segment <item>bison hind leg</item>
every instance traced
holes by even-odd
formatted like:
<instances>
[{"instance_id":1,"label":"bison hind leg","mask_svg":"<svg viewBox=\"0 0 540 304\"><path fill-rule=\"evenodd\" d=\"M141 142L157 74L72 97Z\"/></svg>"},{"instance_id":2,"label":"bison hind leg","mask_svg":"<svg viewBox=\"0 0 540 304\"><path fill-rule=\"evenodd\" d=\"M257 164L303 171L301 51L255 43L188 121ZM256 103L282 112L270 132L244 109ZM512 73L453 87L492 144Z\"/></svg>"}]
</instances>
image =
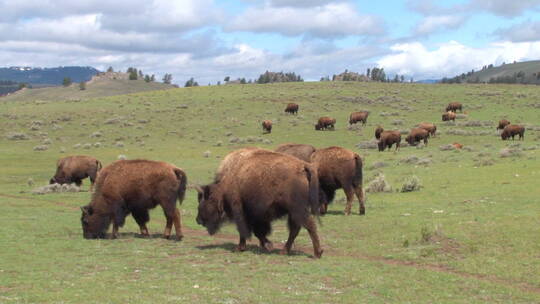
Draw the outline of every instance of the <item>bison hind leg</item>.
<instances>
[{"instance_id":1,"label":"bison hind leg","mask_svg":"<svg viewBox=\"0 0 540 304\"><path fill-rule=\"evenodd\" d=\"M270 222L261 221L253 224L253 231L256 237L259 239L261 248L262 248L269 252L273 250L273 247L272 242L267 239L267 236L270 234L271 230L271 226Z\"/></svg>"},{"instance_id":2,"label":"bison hind leg","mask_svg":"<svg viewBox=\"0 0 540 304\"><path fill-rule=\"evenodd\" d=\"M293 220L291 215L289 215L288 220L289 236L284 247L281 251L281 254L290 254L291 249L294 242L294 241L299 233L301 226Z\"/></svg>"}]
</instances>

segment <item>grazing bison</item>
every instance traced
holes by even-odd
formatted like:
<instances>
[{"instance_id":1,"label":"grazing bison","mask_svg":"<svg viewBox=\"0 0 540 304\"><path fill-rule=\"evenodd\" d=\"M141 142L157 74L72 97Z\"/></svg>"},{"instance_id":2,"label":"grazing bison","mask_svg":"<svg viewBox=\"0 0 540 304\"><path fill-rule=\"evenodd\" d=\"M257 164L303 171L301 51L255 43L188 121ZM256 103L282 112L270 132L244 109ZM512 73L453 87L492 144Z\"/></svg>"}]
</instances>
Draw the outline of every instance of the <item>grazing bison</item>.
<instances>
[{"instance_id":1,"label":"grazing bison","mask_svg":"<svg viewBox=\"0 0 540 304\"><path fill-rule=\"evenodd\" d=\"M240 252L246 249L246 239L250 238L252 233L259 239L261 248L272 251L272 244L267 238L271 231L271 221L288 214L289 237L281 253L290 253L292 245L301 228L306 228L310 235L314 249L314 256L318 258L322 255L315 219L310 214L318 214L319 207L317 170L314 166L292 156L261 149L241 149L230 153L222 162L213 183L202 187L197 187L199 204L197 218L197 223L206 227L210 235L215 234L227 219L234 221L240 236L239 244L237 248Z\"/></svg>"},{"instance_id":2,"label":"grazing bison","mask_svg":"<svg viewBox=\"0 0 540 304\"><path fill-rule=\"evenodd\" d=\"M320 117L317 123L316 125L315 123L315 130L325 130L334 129L334 126L336 122L336 120L332 118L328 117Z\"/></svg>"},{"instance_id":3,"label":"grazing bison","mask_svg":"<svg viewBox=\"0 0 540 304\"><path fill-rule=\"evenodd\" d=\"M389 152L392 147L393 144L396 144L396 151L400 148L401 138L401 133L398 131L384 131L384 129L380 126L376 129L375 134L375 138L379 139L378 146L379 151L383 151L387 148L388 148Z\"/></svg>"},{"instance_id":4,"label":"grazing bison","mask_svg":"<svg viewBox=\"0 0 540 304\"><path fill-rule=\"evenodd\" d=\"M501 134L502 141L503 140L505 140L511 137L513 141L515 135L519 135L519 140L524 140L524 135L525 129L523 126L517 125L507 125L503 130Z\"/></svg>"},{"instance_id":5,"label":"grazing bison","mask_svg":"<svg viewBox=\"0 0 540 304\"><path fill-rule=\"evenodd\" d=\"M442 117L442 121L451 121L449 120L455 121L456 117L456 114L453 112L449 111L449 112L443 114Z\"/></svg>"},{"instance_id":6,"label":"grazing bison","mask_svg":"<svg viewBox=\"0 0 540 304\"><path fill-rule=\"evenodd\" d=\"M81 155L77 155L75 156L70 156L62 158L57 161L57 167L55 175L50 180L50 184L58 183L62 184L75 183L79 187L82 183L82 179L89 177L91 182L90 191L92 191L98 173L102 166L101 162L93 157Z\"/></svg>"},{"instance_id":7,"label":"grazing bison","mask_svg":"<svg viewBox=\"0 0 540 304\"><path fill-rule=\"evenodd\" d=\"M297 114L299 107L299 105L295 103L289 103L288 105L287 103L286 110L285 108L284 112L292 114Z\"/></svg>"},{"instance_id":8,"label":"grazing bison","mask_svg":"<svg viewBox=\"0 0 540 304\"><path fill-rule=\"evenodd\" d=\"M424 144L427 145L429 136L429 132L424 129L420 128L415 128L410 131L410 132L406 139L407 142L411 145L415 145L419 142L423 140Z\"/></svg>"},{"instance_id":9,"label":"grazing bison","mask_svg":"<svg viewBox=\"0 0 540 304\"><path fill-rule=\"evenodd\" d=\"M182 170L168 163L145 160L120 160L109 165L100 172L96 184L96 190L89 205L81 207L82 211L82 225L84 238L90 239L97 238L104 238L111 221L113 225L112 238L118 237L118 228L124 225L125 217L131 213L139 226L141 234L148 236L149 234L146 224L149 220L148 210L160 205L163 209L167 221L164 233L165 238L170 238L173 222L175 227L177 239L182 239L181 218L179 210L176 206L176 200L182 203L186 189L187 177Z\"/></svg>"},{"instance_id":10,"label":"grazing bison","mask_svg":"<svg viewBox=\"0 0 540 304\"><path fill-rule=\"evenodd\" d=\"M424 122L423 122L419 124L418 127L423 129L427 131L428 131L431 136L435 137L436 132L437 128L435 124Z\"/></svg>"},{"instance_id":11,"label":"grazing bison","mask_svg":"<svg viewBox=\"0 0 540 304\"><path fill-rule=\"evenodd\" d=\"M270 133L271 133L272 127L272 121L268 120L264 120L262 123L263 132Z\"/></svg>"},{"instance_id":12,"label":"grazing bison","mask_svg":"<svg viewBox=\"0 0 540 304\"><path fill-rule=\"evenodd\" d=\"M315 151L316 150L312 145L304 144L294 144L290 143L288 144L283 144L279 146L275 149L275 152L283 153L286 154L291 155L304 161L309 162L310 162L311 156Z\"/></svg>"},{"instance_id":13,"label":"grazing bison","mask_svg":"<svg viewBox=\"0 0 540 304\"><path fill-rule=\"evenodd\" d=\"M510 121L506 120L507 119L504 119L500 120L498 125L497 130L503 130L506 126L511 124Z\"/></svg>"},{"instance_id":14,"label":"grazing bison","mask_svg":"<svg viewBox=\"0 0 540 304\"><path fill-rule=\"evenodd\" d=\"M359 210L360 215L365 214L364 195L362 188L362 161L359 155L347 149L333 146L323 149L319 149L312 154L311 161L317 168L319 179L320 190L319 195L321 211L322 214L326 213L328 204L332 202L336 190L342 188L346 194L347 202L344 213L348 216L351 212L352 203L355 193L360 205Z\"/></svg>"},{"instance_id":15,"label":"grazing bison","mask_svg":"<svg viewBox=\"0 0 540 304\"><path fill-rule=\"evenodd\" d=\"M355 124L358 122L362 122L363 126L364 125L367 123L367 119L369 115L369 112L365 111L360 111L362 112L354 112L350 114L349 125Z\"/></svg>"},{"instance_id":16,"label":"grazing bison","mask_svg":"<svg viewBox=\"0 0 540 304\"><path fill-rule=\"evenodd\" d=\"M458 102L452 102L451 104L450 102L446 108L447 113L448 112L450 111L455 113L458 109L461 111L462 111L462 104Z\"/></svg>"}]
</instances>

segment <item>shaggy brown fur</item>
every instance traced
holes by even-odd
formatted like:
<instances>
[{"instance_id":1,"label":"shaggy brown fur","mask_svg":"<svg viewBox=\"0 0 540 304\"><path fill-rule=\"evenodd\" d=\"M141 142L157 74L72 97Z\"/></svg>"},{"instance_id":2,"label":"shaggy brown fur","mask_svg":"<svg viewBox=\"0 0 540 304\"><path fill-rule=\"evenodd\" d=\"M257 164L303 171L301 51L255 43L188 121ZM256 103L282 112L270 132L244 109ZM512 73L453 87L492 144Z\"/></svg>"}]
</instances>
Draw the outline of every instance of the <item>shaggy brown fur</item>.
<instances>
[{"instance_id":1,"label":"shaggy brown fur","mask_svg":"<svg viewBox=\"0 0 540 304\"><path fill-rule=\"evenodd\" d=\"M309 162L310 162L311 158L311 156L316 150L312 145L304 144L296 144L290 143L288 144L283 144L279 146L275 149L275 152L283 153L286 154L291 155L304 161Z\"/></svg>"},{"instance_id":2,"label":"shaggy brown fur","mask_svg":"<svg viewBox=\"0 0 540 304\"><path fill-rule=\"evenodd\" d=\"M362 112L354 112L350 114L349 125L355 124L358 122L362 122L363 126L364 125L367 123L367 119L369 115L369 112L365 111L360 111Z\"/></svg>"},{"instance_id":3,"label":"shaggy brown fur","mask_svg":"<svg viewBox=\"0 0 540 304\"><path fill-rule=\"evenodd\" d=\"M503 130L506 126L511 124L511 122L505 119L501 119L503 120L500 120L498 125L497 130Z\"/></svg>"},{"instance_id":4,"label":"shaggy brown fur","mask_svg":"<svg viewBox=\"0 0 540 304\"><path fill-rule=\"evenodd\" d=\"M165 238L170 238L173 222L175 227L177 239L182 239L181 218L179 210L176 206L176 200L182 203L186 191L187 177L182 170L168 163L145 160L120 160L109 165L100 172L96 184L96 190L89 205L82 207L82 225L84 238L104 238L111 221L113 225L112 238L118 237L118 228L124 225L125 217L131 213L140 228L141 234L149 235L146 224L149 220L148 210L160 205L163 209L167 221L164 233Z\"/></svg>"},{"instance_id":5,"label":"shaggy brown fur","mask_svg":"<svg viewBox=\"0 0 540 304\"><path fill-rule=\"evenodd\" d=\"M375 137L376 139L380 139L380 134L385 130L380 126L378 126L375 131Z\"/></svg>"},{"instance_id":6,"label":"shaggy brown fur","mask_svg":"<svg viewBox=\"0 0 540 304\"><path fill-rule=\"evenodd\" d=\"M525 129L523 126L517 125L507 125L503 130L501 134L502 141L503 140L505 140L511 137L513 141L515 135L519 135L519 140L524 140L524 135Z\"/></svg>"},{"instance_id":7,"label":"shaggy brown fur","mask_svg":"<svg viewBox=\"0 0 540 304\"><path fill-rule=\"evenodd\" d=\"M272 122L269 120L264 120L262 123L263 132L270 133L271 133L272 127Z\"/></svg>"},{"instance_id":8,"label":"shaggy brown fur","mask_svg":"<svg viewBox=\"0 0 540 304\"><path fill-rule=\"evenodd\" d=\"M411 145L415 145L419 142L423 140L424 144L427 145L429 136L429 132L421 128L415 128L410 131L410 132L406 139L407 142Z\"/></svg>"},{"instance_id":9,"label":"shaggy brown fur","mask_svg":"<svg viewBox=\"0 0 540 304\"><path fill-rule=\"evenodd\" d=\"M319 196L322 214L326 213L328 204L331 203L335 195L335 191L340 188L344 190L347 198L347 202L344 214L349 215L351 212L352 202L356 193L360 206L359 209L359 215L365 214L364 195L362 188L362 161L359 155L347 149L333 146L323 149L319 149L312 154L311 161L317 168L319 176L320 191Z\"/></svg>"},{"instance_id":10,"label":"shaggy brown fur","mask_svg":"<svg viewBox=\"0 0 540 304\"><path fill-rule=\"evenodd\" d=\"M446 112L451 111L455 113L458 110L462 111L462 104L458 102L452 102L451 104L450 102L446 108Z\"/></svg>"},{"instance_id":11,"label":"shaggy brown fur","mask_svg":"<svg viewBox=\"0 0 540 304\"><path fill-rule=\"evenodd\" d=\"M316 125L315 123L315 130L325 130L334 129L334 126L336 122L336 120L332 118L328 117L320 117L317 123Z\"/></svg>"},{"instance_id":12,"label":"shaggy brown fur","mask_svg":"<svg viewBox=\"0 0 540 304\"><path fill-rule=\"evenodd\" d=\"M238 250L242 251L246 249L246 240L251 237L252 232L259 239L261 247L269 251L272 250L272 244L267 238L271 231L271 221L288 214L289 237L281 253L290 253L292 245L301 228L306 228L310 235L314 249L314 256L318 258L322 255L315 219L309 213L318 214L319 207L317 170L314 166L292 156L261 149L242 149L230 153L223 161L218 170L214 183L199 188L197 223L206 227L211 236L216 233L227 219L234 221L240 236Z\"/></svg>"},{"instance_id":13,"label":"shaggy brown fur","mask_svg":"<svg viewBox=\"0 0 540 304\"><path fill-rule=\"evenodd\" d=\"M383 131L378 134L379 138L379 139L378 145L379 151L384 151L387 147L390 152L391 149L393 144L396 144L395 152L396 151L400 149L401 137L401 135L399 131Z\"/></svg>"},{"instance_id":14,"label":"shaggy brown fur","mask_svg":"<svg viewBox=\"0 0 540 304\"><path fill-rule=\"evenodd\" d=\"M463 145L459 143L455 142L457 143L453 143L452 146L454 146L455 149L462 149L463 147Z\"/></svg>"},{"instance_id":15,"label":"shaggy brown fur","mask_svg":"<svg viewBox=\"0 0 540 304\"><path fill-rule=\"evenodd\" d=\"M297 114L299 107L299 105L295 103L289 103L286 107L286 108L284 112L292 114Z\"/></svg>"},{"instance_id":16,"label":"shaggy brown fur","mask_svg":"<svg viewBox=\"0 0 540 304\"><path fill-rule=\"evenodd\" d=\"M90 191L92 191L93 187L99 171L102 167L101 162L93 157L81 155L74 156L70 156L57 160L57 167L55 175L50 180L50 184L59 183L59 184L76 183L79 187L82 183L82 179L89 177L91 182Z\"/></svg>"},{"instance_id":17,"label":"shaggy brown fur","mask_svg":"<svg viewBox=\"0 0 540 304\"><path fill-rule=\"evenodd\" d=\"M435 137L436 132L437 128L435 124L424 122L423 122L419 124L418 127L423 129L427 131L428 131L431 136Z\"/></svg>"},{"instance_id":18,"label":"shaggy brown fur","mask_svg":"<svg viewBox=\"0 0 540 304\"><path fill-rule=\"evenodd\" d=\"M453 112L447 112L442 115L442 121L451 121L449 120L455 121L456 117L456 114Z\"/></svg>"}]
</instances>

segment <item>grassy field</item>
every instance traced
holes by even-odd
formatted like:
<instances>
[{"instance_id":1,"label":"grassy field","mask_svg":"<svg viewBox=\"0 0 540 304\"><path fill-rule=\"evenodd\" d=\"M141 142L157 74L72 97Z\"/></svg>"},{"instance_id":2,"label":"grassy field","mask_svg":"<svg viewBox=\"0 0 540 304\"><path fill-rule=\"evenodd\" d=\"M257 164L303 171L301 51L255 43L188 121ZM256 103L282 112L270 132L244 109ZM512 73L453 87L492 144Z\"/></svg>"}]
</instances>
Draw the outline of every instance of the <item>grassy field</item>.
<instances>
[{"instance_id":1,"label":"grassy field","mask_svg":"<svg viewBox=\"0 0 540 304\"><path fill-rule=\"evenodd\" d=\"M33 100L1 103L0 173L0 303L167 303L171 302L232 303L394 303L540 303L540 121L540 92L536 86L498 85L437 85L330 82L312 83L203 87L141 93L85 100L37 103ZM83 240L79 206L89 203L89 192L34 195L31 190L48 182L59 157L74 154L91 154L107 164L121 156L168 161L186 170L190 184L210 182L221 159L230 151L246 145L272 149L282 142L310 143L317 147L340 145L361 154L365 162L365 186L381 171L394 190L387 193L367 193L367 214L359 217L357 201L351 216L343 216L344 196L340 190L319 228L324 254L321 260L311 259L312 250L307 231L301 230L292 256L282 256L277 253L287 236L286 221L274 221L272 239L277 250L269 254L260 251L254 238L247 252L233 253L238 237L233 225L225 226L218 235L210 237L195 221L197 209L196 191L190 189L181 208L186 235L181 243L160 238L166 220L159 208L152 211L149 226L153 238L140 238L134 219L128 218L118 240ZM407 130L423 120L437 123L439 136L432 138L426 148L404 147L397 153L357 148L358 143L370 142L377 124L389 129ZM495 129L497 121L504 117L527 126L524 142L502 142ZM443 110L449 101L461 101L467 113L451 125L439 122ZM371 113L366 126L347 127L348 113L364 109ZM317 132L312 125L323 114L337 118L336 131ZM405 179L417 175L423 186L419 192L399 193ZM288 116L282 111L288 102L300 103L299 116ZM264 118L274 121L273 133L263 136L260 123ZM458 141L465 149L442 151L439 147Z\"/></svg>"}]
</instances>

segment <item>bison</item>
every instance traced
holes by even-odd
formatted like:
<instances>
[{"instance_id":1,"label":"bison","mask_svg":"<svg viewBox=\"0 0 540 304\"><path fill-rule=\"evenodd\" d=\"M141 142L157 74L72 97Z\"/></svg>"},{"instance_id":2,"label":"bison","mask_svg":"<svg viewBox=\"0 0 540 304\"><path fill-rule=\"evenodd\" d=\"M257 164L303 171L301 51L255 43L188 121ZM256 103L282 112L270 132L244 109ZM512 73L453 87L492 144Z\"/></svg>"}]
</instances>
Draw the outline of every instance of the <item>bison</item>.
<instances>
[{"instance_id":1,"label":"bison","mask_svg":"<svg viewBox=\"0 0 540 304\"><path fill-rule=\"evenodd\" d=\"M429 132L430 136L436 137L435 136L437 128L435 124L424 122L423 122L419 124L418 127L423 129Z\"/></svg>"},{"instance_id":2,"label":"bison","mask_svg":"<svg viewBox=\"0 0 540 304\"><path fill-rule=\"evenodd\" d=\"M311 156L315 151L316 150L312 145L304 144L294 144L290 143L288 144L283 144L279 146L275 149L275 152L283 153L286 154L291 155L304 161L309 162L310 162Z\"/></svg>"},{"instance_id":3,"label":"bison","mask_svg":"<svg viewBox=\"0 0 540 304\"><path fill-rule=\"evenodd\" d=\"M317 123L316 125L315 123L315 130L327 130L334 129L334 126L336 122L336 120L332 118L328 117L320 117Z\"/></svg>"},{"instance_id":4,"label":"bison","mask_svg":"<svg viewBox=\"0 0 540 304\"><path fill-rule=\"evenodd\" d=\"M501 119L503 120L500 120L498 125L497 130L503 130L506 126L511 124L511 122L505 119Z\"/></svg>"},{"instance_id":5,"label":"bison","mask_svg":"<svg viewBox=\"0 0 540 304\"><path fill-rule=\"evenodd\" d=\"M93 157L81 155L74 156L70 156L62 158L57 161L57 167L55 175L50 180L50 184L58 183L62 184L75 183L79 187L82 183L82 179L89 177L91 184L90 191L92 191L98 172L101 170L102 166L101 162Z\"/></svg>"},{"instance_id":6,"label":"bison","mask_svg":"<svg viewBox=\"0 0 540 304\"><path fill-rule=\"evenodd\" d=\"M365 111L360 111L362 112L354 112L350 114L349 125L355 124L358 122L362 122L363 126L364 125L367 123L367 119L369 115L369 112Z\"/></svg>"},{"instance_id":7,"label":"bison","mask_svg":"<svg viewBox=\"0 0 540 304\"><path fill-rule=\"evenodd\" d=\"M420 128L415 128L410 131L410 132L406 139L407 142L411 145L415 145L419 142L423 140L424 144L427 145L429 136L429 132L424 129Z\"/></svg>"},{"instance_id":8,"label":"bison","mask_svg":"<svg viewBox=\"0 0 540 304\"><path fill-rule=\"evenodd\" d=\"M314 256L318 258L322 255L316 224L313 215L317 215L319 208L318 191L319 187L316 167L289 155L261 149L242 149L232 152L225 157L219 168L213 183L197 188L199 205L196 222L205 227L210 235L215 234L227 219L234 221L240 236L237 250L242 251L246 250L246 240L251 237L252 232L259 239L261 248L271 252L273 245L267 238L271 231L271 222L275 219L288 215L289 237L281 253L289 253L296 237L302 226L308 230L313 244Z\"/></svg>"},{"instance_id":9,"label":"bison","mask_svg":"<svg viewBox=\"0 0 540 304\"><path fill-rule=\"evenodd\" d=\"M383 151L387 148L388 148L389 152L392 147L393 144L396 144L396 151L399 150L401 141L401 133L398 131L384 131L384 129L383 128L379 126L375 131L375 135L376 139L379 139L378 146L379 151Z\"/></svg>"},{"instance_id":10,"label":"bison","mask_svg":"<svg viewBox=\"0 0 540 304\"><path fill-rule=\"evenodd\" d=\"M181 226L181 218L179 210L176 206L176 200L182 203L186 191L187 177L183 170L167 163L147 160L119 160L102 169L97 179L95 192L92 197L90 204L81 207L82 213L81 219L84 238L90 239L99 238L104 238L111 221L113 225L112 237L116 238L118 234L118 228L124 225L126 216L131 213L139 226L141 234L145 236L149 235L146 224L149 220L148 210L160 205L163 209L167 221L164 233L164 238L170 238L172 226L174 222L177 237L180 241L183 236Z\"/></svg>"},{"instance_id":11,"label":"bison","mask_svg":"<svg viewBox=\"0 0 540 304\"><path fill-rule=\"evenodd\" d=\"M462 111L462 104L458 102L450 102L446 108L447 113L448 112L450 111L455 113L458 109L461 111Z\"/></svg>"},{"instance_id":12,"label":"bison","mask_svg":"<svg viewBox=\"0 0 540 304\"><path fill-rule=\"evenodd\" d=\"M271 133L272 127L272 121L268 120L264 120L262 123L263 132L270 133Z\"/></svg>"},{"instance_id":13,"label":"bison","mask_svg":"<svg viewBox=\"0 0 540 304\"><path fill-rule=\"evenodd\" d=\"M287 103L286 110L285 108L284 112L292 114L297 114L299 107L299 105L295 103L289 103L288 105Z\"/></svg>"},{"instance_id":14,"label":"bison","mask_svg":"<svg viewBox=\"0 0 540 304\"><path fill-rule=\"evenodd\" d=\"M320 191L319 195L321 211L322 214L326 213L328 204L332 202L336 189L343 189L346 195L347 199L345 210L345 215L350 215L351 211L352 203L355 193L360 205L359 210L360 215L365 215L364 196L362 185L363 176L362 173L362 161L359 155L345 148L333 146L323 149L319 149L312 154L311 159L311 163L316 165L318 171Z\"/></svg>"},{"instance_id":15,"label":"bison","mask_svg":"<svg viewBox=\"0 0 540 304\"><path fill-rule=\"evenodd\" d=\"M453 112L449 111L449 112L443 114L442 117L442 121L451 121L449 120L455 121L456 117L456 114Z\"/></svg>"},{"instance_id":16,"label":"bison","mask_svg":"<svg viewBox=\"0 0 540 304\"><path fill-rule=\"evenodd\" d=\"M515 135L519 135L519 140L524 140L524 135L525 129L523 126L517 125L510 125L512 124L505 126L501 134L502 141L503 140L505 140L511 137L513 141Z\"/></svg>"},{"instance_id":17,"label":"bison","mask_svg":"<svg viewBox=\"0 0 540 304\"><path fill-rule=\"evenodd\" d=\"M458 150L463 148L463 145L459 143L456 142L451 145L456 149L458 149Z\"/></svg>"}]
</instances>

